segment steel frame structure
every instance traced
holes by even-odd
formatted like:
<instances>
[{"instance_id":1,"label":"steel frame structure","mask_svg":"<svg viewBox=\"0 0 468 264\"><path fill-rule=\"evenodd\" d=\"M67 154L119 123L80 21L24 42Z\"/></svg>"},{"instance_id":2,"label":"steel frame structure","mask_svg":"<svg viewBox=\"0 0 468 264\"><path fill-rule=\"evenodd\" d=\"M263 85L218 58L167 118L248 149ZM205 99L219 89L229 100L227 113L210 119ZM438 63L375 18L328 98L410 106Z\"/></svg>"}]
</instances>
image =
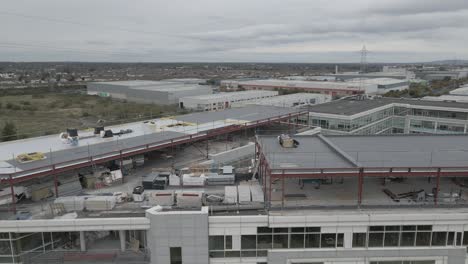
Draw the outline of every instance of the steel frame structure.
<instances>
[{"instance_id":1,"label":"steel frame structure","mask_svg":"<svg viewBox=\"0 0 468 264\"><path fill-rule=\"evenodd\" d=\"M441 177L468 177L468 166L448 167L360 167L338 168L290 168L282 169L272 168L268 162L266 154L256 139L256 158L259 164L258 175L265 194L265 202L270 208L272 200L271 197L273 180L281 180L281 189L282 197L280 201L283 209L285 204L285 179L324 179L328 177L352 177L358 179L358 189L357 206L362 206L362 199L364 180L365 177L376 177L380 178L389 177L435 177L436 181L435 186L434 201L434 205L438 205L438 199L440 188L440 181Z\"/></svg>"},{"instance_id":2,"label":"steel frame structure","mask_svg":"<svg viewBox=\"0 0 468 264\"><path fill-rule=\"evenodd\" d=\"M258 127L285 120L290 120L301 115L308 115L309 111L299 111L297 112L249 122L242 125L235 124L220 128L213 129L190 135L186 135L166 140L143 145L102 154L60 163L56 163L28 170L25 170L7 174L0 174L0 183L7 183L10 187L13 207L12 211L16 212L16 208L15 204L16 198L13 185L36 178L48 176L54 176L54 183L55 193L58 198L58 182L57 175L64 172L110 161L119 160L122 165L123 158L172 147L187 143L192 143L203 140L222 135Z\"/></svg>"}]
</instances>

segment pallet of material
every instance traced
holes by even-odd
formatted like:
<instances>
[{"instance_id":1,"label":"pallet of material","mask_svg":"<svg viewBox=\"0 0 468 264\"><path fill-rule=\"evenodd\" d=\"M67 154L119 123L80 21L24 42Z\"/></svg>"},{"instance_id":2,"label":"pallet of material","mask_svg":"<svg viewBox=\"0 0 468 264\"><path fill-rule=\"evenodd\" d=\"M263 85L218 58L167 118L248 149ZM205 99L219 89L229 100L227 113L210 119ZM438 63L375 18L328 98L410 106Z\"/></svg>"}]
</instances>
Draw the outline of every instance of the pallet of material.
<instances>
[{"instance_id":1,"label":"pallet of material","mask_svg":"<svg viewBox=\"0 0 468 264\"><path fill-rule=\"evenodd\" d=\"M225 191L224 204L237 204L238 199L238 195L237 186L225 186Z\"/></svg>"},{"instance_id":2,"label":"pallet of material","mask_svg":"<svg viewBox=\"0 0 468 264\"><path fill-rule=\"evenodd\" d=\"M239 185L238 188L238 199L240 204L243 203L249 203L253 200L251 200L251 195L250 186L248 185Z\"/></svg>"},{"instance_id":3,"label":"pallet of material","mask_svg":"<svg viewBox=\"0 0 468 264\"><path fill-rule=\"evenodd\" d=\"M69 196L67 197L59 197L55 199L54 204L62 204L67 212L73 212L77 211L80 212L84 210L85 206L85 197L83 196Z\"/></svg>"},{"instance_id":4,"label":"pallet of material","mask_svg":"<svg viewBox=\"0 0 468 264\"><path fill-rule=\"evenodd\" d=\"M146 191L145 194L149 204L153 206L159 205L162 206L170 206L174 205L174 197L175 199L174 191Z\"/></svg>"},{"instance_id":5,"label":"pallet of material","mask_svg":"<svg viewBox=\"0 0 468 264\"><path fill-rule=\"evenodd\" d=\"M258 183L250 185L251 196L252 198L252 202L256 202L263 203L264 201L264 194L261 186Z\"/></svg>"},{"instance_id":6,"label":"pallet of material","mask_svg":"<svg viewBox=\"0 0 468 264\"><path fill-rule=\"evenodd\" d=\"M82 193L82 188L81 184L78 179L79 178L77 178L72 181L66 182L60 182L60 185L58 185L58 190L59 196L74 196L78 195Z\"/></svg>"},{"instance_id":7,"label":"pallet of material","mask_svg":"<svg viewBox=\"0 0 468 264\"><path fill-rule=\"evenodd\" d=\"M100 211L111 210L115 207L116 203L116 198L113 196L91 196L93 197L88 197L85 201L85 206L86 210L91 211Z\"/></svg>"},{"instance_id":8,"label":"pallet of material","mask_svg":"<svg viewBox=\"0 0 468 264\"><path fill-rule=\"evenodd\" d=\"M204 186L205 184L205 177L203 176L192 176L192 174L184 174L182 177L184 187L185 186Z\"/></svg>"},{"instance_id":9,"label":"pallet of material","mask_svg":"<svg viewBox=\"0 0 468 264\"><path fill-rule=\"evenodd\" d=\"M235 180L234 174L220 175L216 173L207 173L201 176L205 176L207 184L208 185L230 185L234 184Z\"/></svg>"},{"instance_id":10,"label":"pallet of material","mask_svg":"<svg viewBox=\"0 0 468 264\"><path fill-rule=\"evenodd\" d=\"M180 177L174 174L171 174L169 177L169 185L172 186L180 186L181 182L180 181Z\"/></svg>"},{"instance_id":11,"label":"pallet of material","mask_svg":"<svg viewBox=\"0 0 468 264\"><path fill-rule=\"evenodd\" d=\"M53 196L52 186L49 184L38 184L36 185L32 185L31 188L31 200L37 202L46 199Z\"/></svg>"},{"instance_id":12,"label":"pallet of material","mask_svg":"<svg viewBox=\"0 0 468 264\"><path fill-rule=\"evenodd\" d=\"M151 173L147 175L143 176L142 181L142 185L145 190L149 190L154 188L154 183L156 179L159 175L158 173L154 172Z\"/></svg>"},{"instance_id":13,"label":"pallet of material","mask_svg":"<svg viewBox=\"0 0 468 264\"><path fill-rule=\"evenodd\" d=\"M178 191L180 192L176 192L176 196L177 204L178 207L192 208L196 207L197 208L202 206L202 202L203 192L197 191Z\"/></svg>"}]
</instances>

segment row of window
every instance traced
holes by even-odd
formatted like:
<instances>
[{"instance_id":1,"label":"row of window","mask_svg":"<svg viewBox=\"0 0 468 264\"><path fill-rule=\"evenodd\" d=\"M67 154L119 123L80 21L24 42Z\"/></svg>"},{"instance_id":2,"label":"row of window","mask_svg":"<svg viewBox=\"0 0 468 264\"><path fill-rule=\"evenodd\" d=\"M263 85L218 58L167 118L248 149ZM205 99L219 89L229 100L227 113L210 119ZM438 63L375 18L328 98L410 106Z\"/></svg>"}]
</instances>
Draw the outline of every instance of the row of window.
<instances>
[{"instance_id":1,"label":"row of window","mask_svg":"<svg viewBox=\"0 0 468 264\"><path fill-rule=\"evenodd\" d=\"M302 231L295 228L290 229L286 228L270 229L265 228L256 235L241 235L241 250L232 250L232 236L209 236L209 247L210 257L215 258L242 257L266 257L268 249L283 249L316 248L339 248L344 246L344 233L319 233L320 228L302 228ZM304 233L305 230L314 231L309 233Z\"/></svg>"},{"instance_id":2,"label":"row of window","mask_svg":"<svg viewBox=\"0 0 468 264\"><path fill-rule=\"evenodd\" d=\"M369 264L435 264L435 260L407 260L409 261L401 260L403 261L399 260L401 261L370 261Z\"/></svg>"},{"instance_id":3,"label":"row of window","mask_svg":"<svg viewBox=\"0 0 468 264\"><path fill-rule=\"evenodd\" d=\"M232 236L209 236L209 243L210 257L218 258L233 257L253 257L257 256L261 257L266 256L268 249L290 249L313 248L342 248L344 245L344 233L321 233L321 227L303 227L281 228L257 227L257 235L242 235L240 238L240 250L233 250ZM379 247L415 247L464 245L468 247L468 231L462 232L433 231L431 225L397 225L393 226L369 226L367 232L357 233L353 233L352 240L352 248Z\"/></svg>"},{"instance_id":4,"label":"row of window","mask_svg":"<svg viewBox=\"0 0 468 264\"><path fill-rule=\"evenodd\" d=\"M454 232L432 231L432 226L424 226L370 226L367 233L353 233L352 246L357 248L360 247L415 247L438 246L468 245L468 232Z\"/></svg>"}]
</instances>

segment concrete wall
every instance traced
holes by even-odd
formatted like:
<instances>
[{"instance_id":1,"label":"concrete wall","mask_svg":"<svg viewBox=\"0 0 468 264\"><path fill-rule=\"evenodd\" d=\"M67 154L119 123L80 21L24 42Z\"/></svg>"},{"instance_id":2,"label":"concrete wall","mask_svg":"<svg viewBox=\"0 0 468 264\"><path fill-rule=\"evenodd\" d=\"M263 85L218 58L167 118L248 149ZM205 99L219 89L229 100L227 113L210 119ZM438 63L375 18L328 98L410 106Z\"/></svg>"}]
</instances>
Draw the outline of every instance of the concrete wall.
<instances>
[{"instance_id":1,"label":"concrete wall","mask_svg":"<svg viewBox=\"0 0 468 264\"><path fill-rule=\"evenodd\" d=\"M158 212L155 207L146 211L146 216L150 221L150 228L147 234L147 241L151 256L151 264L166 264L170 263L170 247L182 247L182 264L205 264L209 263L208 246L208 208L204 207L199 211L165 211Z\"/></svg>"}]
</instances>

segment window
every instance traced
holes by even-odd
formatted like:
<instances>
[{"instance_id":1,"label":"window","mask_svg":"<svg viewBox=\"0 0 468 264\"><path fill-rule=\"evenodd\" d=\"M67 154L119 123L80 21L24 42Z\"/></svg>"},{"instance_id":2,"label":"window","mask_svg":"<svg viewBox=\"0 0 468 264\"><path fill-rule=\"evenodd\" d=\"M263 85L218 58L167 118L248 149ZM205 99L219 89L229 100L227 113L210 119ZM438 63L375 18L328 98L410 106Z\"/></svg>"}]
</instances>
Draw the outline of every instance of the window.
<instances>
[{"instance_id":1,"label":"window","mask_svg":"<svg viewBox=\"0 0 468 264\"><path fill-rule=\"evenodd\" d=\"M344 233L338 233L337 236L337 242L336 246L339 247L343 247L344 245Z\"/></svg>"},{"instance_id":2,"label":"window","mask_svg":"<svg viewBox=\"0 0 468 264\"><path fill-rule=\"evenodd\" d=\"M225 249L232 249L232 236L226 236L225 239Z\"/></svg>"},{"instance_id":3,"label":"window","mask_svg":"<svg viewBox=\"0 0 468 264\"><path fill-rule=\"evenodd\" d=\"M257 240L258 238L257 244L259 249L271 249L272 247L272 235L258 235Z\"/></svg>"},{"instance_id":4,"label":"window","mask_svg":"<svg viewBox=\"0 0 468 264\"><path fill-rule=\"evenodd\" d=\"M332 234L322 234L321 239L321 247L324 248L332 247L336 247L336 234L334 233Z\"/></svg>"},{"instance_id":5,"label":"window","mask_svg":"<svg viewBox=\"0 0 468 264\"><path fill-rule=\"evenodd\" d=\"M181 247L170 247L170 264L182 264L182 252Z\"/></svg>"},{"instance_id":6,"label":"window","mask_svg":"<svg viewBox=\"0 0 468 264\"><path fill-rule=\"evenodd\" d=\"M241 249L256 249L256 235L242 235L241 238Z\"/></svg>"},{"instance_id":7,"label":"window","mask_svg":"<svg viewBox=\"0 0 468 264\"><path fill-rule=\"evenodd\" d=\"M411 246L411 247L415 245L415 232L402 232L401 236L400 245L400 246L404 247L407 246Z\"/></svg>"},{"instance_id":8,"label":"window","mask_svg":"<svg viewBox=\"0 0 468 264\"><path fill-rule=\"evenodd\" d=\"M456 244L457 246L461 246L462 240L462 234L461 232L457 232L456 235Z\"/></svg>"},{"instance_id":9,"label":"window","mask_svg":"<svg viewBox=\"0 0 468 264\"><path fill-rule=\"evenodd\" d=\"M398 232L388 232L386 233L385 234L384 243L384 247L397 247L399 244L400 237L400 233Z\"/></svg>"},{"instance_id":10,"label":"window","mask_svg":"<svg viewBox=\"0 0 468 264\"><path fill-rule=\"evenodd\" d=\"M365 247L366 245L366 233L353 233L353 236L352 247Z\"/></svg>"},{"instance_id":11,"label":"window","mask_svg":"<svg viewBox=\"0 0 468 264\"><path fill-rule=\"evenodd\" d=\"M319 248L320 246L320 234L306 234L305 237L305 247L308 248Z\"/></svg>"},{"instance_id":12,"label":"window","mask_svg":"<svg viewBox=\"0 0 468 264\"><path fill-rule=\"evenodd\" d=\"M468 245L468 231L464 231L466 232L463 232L463 238L462 243L465 247L466 246Z\"/></svg>"},{"instance_id":13,"label":"window","mask_svg":"<svg viewBox=\"0 0 468 264\"><path fill-rule=\"evenodd\" d=\"M282 235L274 235L273 238L273 248L288 248L288 235L286 234Z\"/></svg>"},{"instance_id":14,"label":"window","mask_svg":"<svg viewBox=\"0 0 468 264\"><path fill-rule=\"evenodd\" d=\"M377 233L370 232L369 235L369 247L382 247L383 245L383 232L375 232Z\"/></svg>"},{"instance_id":15,"label":"window","mask_svg":"<svg viewBox=\"0 0 468 264\"><path fill-rule=\"evenodd\" d=\"M430 246L431 238L431 232L419 232L418 230L416 237L416 246Z\"/></svg>"},{"instance_id":16,"label":"window","mask_svg":"<svg viewBox=\"0 0 468 264\"><path fill-rule=\"evenodd\" d=\"M304 248L304 234L291 234L290 237L290 248Z\"/></svg>"},{"instance_id":17,"label":"window","mask_svg":"<svg viewBox=\"0 0 468 264\"><path fill-rule=\"evenodd\" d=\"M447 242L447 233L445 232L433 232L432 235L432 246L445 246Z\"/></svg>"},{"instance_id":18,"label":"window","mask_svg":"<svg viewBox=\"0 0 468 264\"><path fill-rule=\"evenodd\" d=\"M209 239L209 249L212 250L224 250L224 236L210 236Z\"/></svg>"},{"instance_id":19,"label":"window","mask_svg":"<svg viewBox=\"0 0 468 264\"><path fill-rule=\"evenodd\" d=\"M449 232L448 235L447 240L447 244L448 246L453 245L454 245L455 232Z\"/></svg>"}]
</instances>

